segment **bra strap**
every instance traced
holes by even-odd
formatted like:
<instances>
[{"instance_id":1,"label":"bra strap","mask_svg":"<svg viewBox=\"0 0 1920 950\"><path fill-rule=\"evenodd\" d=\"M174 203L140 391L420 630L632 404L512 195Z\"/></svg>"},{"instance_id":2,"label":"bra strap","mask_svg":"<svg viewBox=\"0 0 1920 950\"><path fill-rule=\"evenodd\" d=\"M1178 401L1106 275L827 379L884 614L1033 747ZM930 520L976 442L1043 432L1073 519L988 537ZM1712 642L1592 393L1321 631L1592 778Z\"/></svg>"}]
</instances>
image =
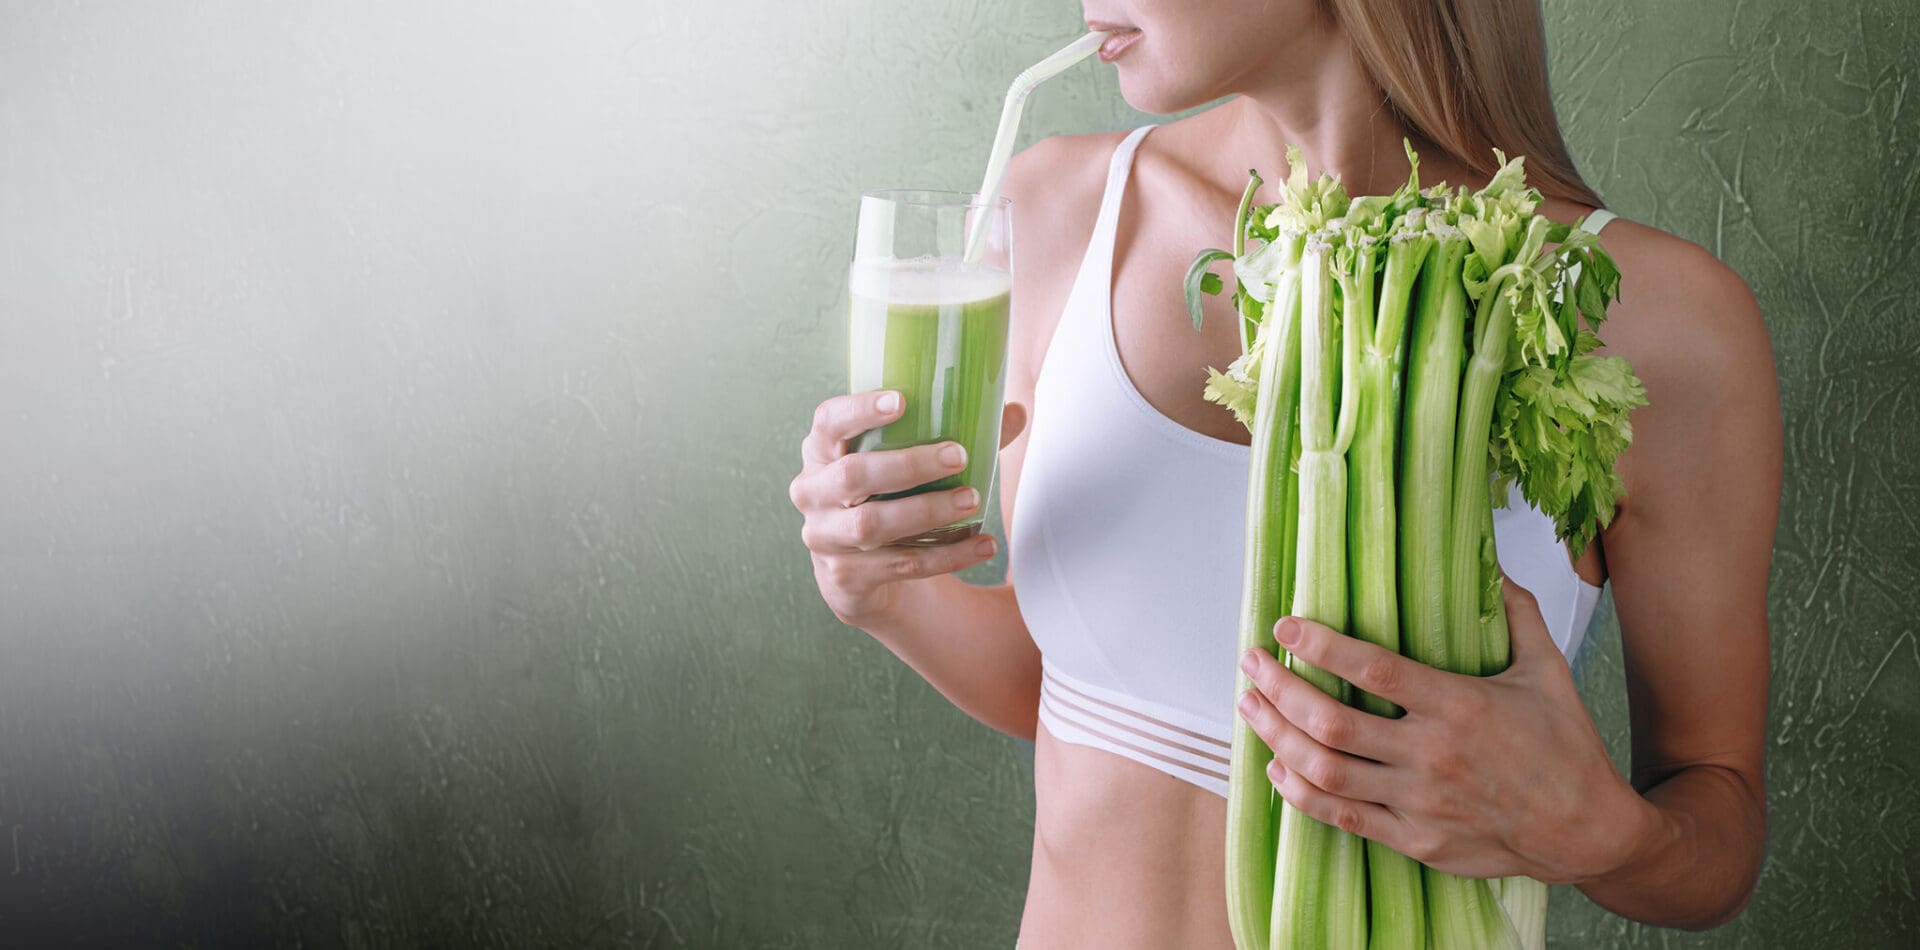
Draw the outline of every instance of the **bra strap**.
<instances>
[{"instance_id":1,"label":"bra strap","mask_svg":"<svg viewBox=\"0 0 1920 950\"><path fill-rule=\"evenodd\" d=\"M1586 216L1581 223L1580 228L1592 234L1598 235L1603 228L1618 215L1605 208L1596 208L1593 212Z\"/></svg>"},{"instance_id":2,"label":"bra strap","mask_svg":"<svg viewBox=\"0 0 1920 950\"><path fill-rule=\"evenodd\" d=\"M1111 285L1113 255L1117 232L1118 215L1135 152L1144 136L1156 125L1146 125L1135 129L1116 147L1111 160L1104 193L1084 263L1090 265L1091 273L1087 275L1103 295Z\"/></svg>"}]
</instances>

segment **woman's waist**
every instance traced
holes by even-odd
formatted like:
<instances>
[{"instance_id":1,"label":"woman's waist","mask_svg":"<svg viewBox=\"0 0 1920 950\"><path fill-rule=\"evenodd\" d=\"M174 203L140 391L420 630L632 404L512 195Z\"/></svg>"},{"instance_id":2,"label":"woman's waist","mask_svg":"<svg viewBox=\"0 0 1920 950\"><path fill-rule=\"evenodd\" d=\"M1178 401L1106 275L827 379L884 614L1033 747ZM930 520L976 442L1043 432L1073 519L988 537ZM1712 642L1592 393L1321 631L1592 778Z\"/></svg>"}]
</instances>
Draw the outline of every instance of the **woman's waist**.
<instances>
[{"instance_id":1,"label":"woman's waist","mask_svg":"<svg viewBox=\"0 0 1920 950\"><path fill-rule=\"evenodd\" d=\"M1035 738L1035 839L1026 928L1033 937L1057 928L1082 935L1112 931L1119 942L1102 946L1232 947L1225 921L1224 872L1225 800L1217 795L1126 758L1054 738L1042 725Z\"/></svg>"}]
</instances>

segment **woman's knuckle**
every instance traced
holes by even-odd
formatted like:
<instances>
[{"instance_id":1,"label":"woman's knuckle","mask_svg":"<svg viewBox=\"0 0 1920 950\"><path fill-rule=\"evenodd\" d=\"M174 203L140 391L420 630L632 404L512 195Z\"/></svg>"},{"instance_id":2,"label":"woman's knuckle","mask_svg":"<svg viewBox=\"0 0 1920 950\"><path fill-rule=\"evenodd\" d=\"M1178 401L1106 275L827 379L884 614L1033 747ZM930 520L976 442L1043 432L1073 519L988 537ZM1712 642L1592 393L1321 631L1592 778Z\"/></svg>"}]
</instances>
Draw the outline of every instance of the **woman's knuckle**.
<instances>
[{"instance_id":1,"label":"woman's knuckle","mask_svg":"<svg viewBox=\"0 0 1920 950\"><path fill-rule=\"evenodd\" d=\"M1332 824L1344 831L1351 833L1358 834L1363 830L1365 823L1364 813L1355 805L1349 802L1335 803L1331 808Z\"/></svg>"},{"instance_id":2,"label":"woman's knuckle","mask_svg":"<svg viewBox=\"0 0 1920 950\"><path fill-rule=\"evenodd\" d=\"M850 508L847 516L848 524L848 531L857 546L867 549L877 546L881 518L877 509L870 505L863 504Z\"/></svg>"},{"instance_id":3,"label":"woman's knuckle","mask_svg":"<svg viewBox=\"0 0 1920 950\"><path fill-rule=\"evenodd\" d=\"M1334 754L1323 753L1311 756L1303 765L1303 773L1308 780L1321 789L1333 793L1339 793L1347 787L1347 777L1346 770Z\"/></svg>"},{"instance_id":4,"label":"woman's knuckle","mask_svg":"<svg viewBox=\"0 0 1920 950\"><path fill-rule=\"evenodd\" d=\"M823 488L843 502L853 496L856 486L856 474L853 467L855 456L849 455L835 461L824 470L822 477Z\"/></svg>"},{"instance_id":5,"label":"woman's knuckle","mask_svg":"<svg viewBox=\"0 0 1920 950\"><path fill-rule=\"evenodd\" d=\"M813 413L811 425L812 429L817 432L824 432L831 421L833 403L831 399L818 404Z\"/></svg>"},{"instance_id":6,"label":"woman's knuckle","mask_svg":"<svg viewBox=\"0 0 1920 950\"><path fill-rule=\"evenodd\" d=\"M903 578L915 576L920 570L920 560L914 555L909 552L893 556L888 559L888 573L897 578Z\"/></svg>"},{"instance_id":7,"label":"woman's knuckle","mask_svg":"<svg viewBox=\"0 0 1920 950\"><path fill-rule=\"evenodd\" d=\"M1402 681L1402 671L1397 657L1382 655L1371 658L1362 669L1361 685L1363 689L1376 694L1394 693L1398 691Z\"/></svg>"},{"instance_id":8,"label":"woman's knuckle","mask_svg":"<svg viewBox=\"0 0 1920 950\"><path fill-rule=\"evenodd\" d=\"M1311 726L1308 732L1323 744L1336 747L1345 744L1351 737L1352 725L1342 710L1330 708L1317 713L1310 720Z\"/></svg>"}]
</instances>

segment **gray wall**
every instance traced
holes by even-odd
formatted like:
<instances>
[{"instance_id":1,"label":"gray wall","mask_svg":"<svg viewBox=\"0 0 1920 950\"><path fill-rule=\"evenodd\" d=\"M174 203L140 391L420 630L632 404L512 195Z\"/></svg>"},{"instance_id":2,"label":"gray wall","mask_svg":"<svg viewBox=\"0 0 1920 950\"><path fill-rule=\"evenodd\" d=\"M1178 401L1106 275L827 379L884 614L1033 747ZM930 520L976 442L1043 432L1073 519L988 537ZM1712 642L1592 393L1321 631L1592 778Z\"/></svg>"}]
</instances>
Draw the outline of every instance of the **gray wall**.
<instances>
[{"instance_id":1,"label":"gray wall","mask_svg":"<svg viewBox=\"0 0 1920 950\"><path fill-rule=\"evenodd\" d=\"M1024 888L1031 827L1029 748L974 725L818 601L785 492L811 405L843 385L839 285L858 190L883 185L968 186L978 172L1008 77L1079 31L1075 3L834 3L52 3L0 0L0 942L42 932L130 945L979 947L1010 945ZM1559 888L1552 926L1561 945L1892 946L1917 939L1920 657L1910 599L1917 583L1913 320L1919 21L1907 0L1813 9L1792 1L1553 3L1549 11L1556 88L1576 157L1617 211L1708 244L1755 285L1775 336L1788 418L1788 488L1776 561L1772 856L1752 909L1732 927L1696 938L1629 926ZM1137 124L1102 67L1085 66L1035 97L1024 138ZM1586 696L1615 750L1626 747L1616 628L1604 609L1581 665Z\"/></svg>"}]
</instances>

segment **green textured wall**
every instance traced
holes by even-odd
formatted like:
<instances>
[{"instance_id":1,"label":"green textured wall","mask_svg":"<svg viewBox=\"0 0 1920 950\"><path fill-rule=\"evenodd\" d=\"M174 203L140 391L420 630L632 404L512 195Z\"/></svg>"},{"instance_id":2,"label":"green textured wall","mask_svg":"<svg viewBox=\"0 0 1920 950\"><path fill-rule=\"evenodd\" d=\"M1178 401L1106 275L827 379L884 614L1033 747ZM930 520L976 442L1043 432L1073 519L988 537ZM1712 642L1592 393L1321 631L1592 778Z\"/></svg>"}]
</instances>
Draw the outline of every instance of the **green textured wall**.
<instances>
[{"instance_id":1,"label":"green textured wall","mask_svg":"<svg viewBox=\"0 0 1920 950\"><path fill-rule=\"evenodd\" d=\"M1030 749L973 724L819 602L785 494L811 405L843 384L839 277L862 187L971 184L1009 76L1079 31L1073 2L595 3L60 4L0 1L0 945L51 931L99 945L989 947L1010 945L1021 905L1031 830ZM1559 946L1882 947L1920 942L1920 645L1910 604L1920 579L1911 298L1919 291L1920 11L1909 0L1549 3L1555 85L1575 156L1615 209L1712 247L1755 286L1775 337L1788 422L1788 482L1775 567L1771 858L1747 915L1706 937L1645 930L1557 890L1552 924ZM1045 88L1030 108L1026 137L1136 125L1105 68L1089 65ZM1617 753L1627 742L1616 629L1604 608L1582 663L1582 688Z\"/></svg>"}]
</instances>

